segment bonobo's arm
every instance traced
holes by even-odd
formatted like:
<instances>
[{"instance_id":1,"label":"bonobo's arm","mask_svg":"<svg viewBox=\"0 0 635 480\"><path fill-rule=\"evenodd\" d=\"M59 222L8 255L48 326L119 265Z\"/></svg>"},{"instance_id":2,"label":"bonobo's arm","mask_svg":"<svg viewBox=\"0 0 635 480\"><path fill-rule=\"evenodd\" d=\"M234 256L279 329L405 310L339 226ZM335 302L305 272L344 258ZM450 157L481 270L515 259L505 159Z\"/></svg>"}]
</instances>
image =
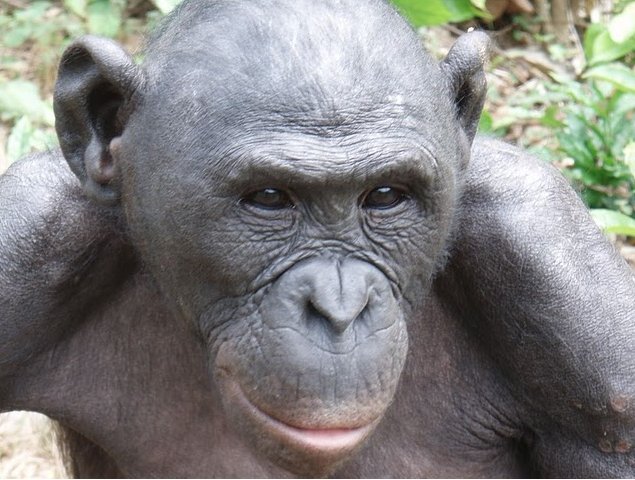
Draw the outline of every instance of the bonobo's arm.
<instances>
[{"instance_id":1,"label":"bonobo's arm","mask_svg":"<svg viewBox=\"0 0 635 480\"><path fill-rule=\"evenodd\" d=\"M460 294L454 300L467 323L496 361L512 385L525 414L529 448L539 474L572 477L635 476L635 415L635 276L592 221L583 205L561 175L554 169L510 146L490 140L477 139L474 145L458 225L458 233L446 277Z\"/></svg>"},{"instance_id":2,"label":"bonobo's arm","mask_svg":"<svg viewBox=\"0 0 635 480\"><path fill-rule=\"evenodd\" d=\"M105 216L109 215L87 201L77 180L59 154L47 153L26 158L11 166L0 178L0 411L18 407L11 404L11 388L18 388L17 374L41 353L52 347L62 336L71 334L78 322L108 296L108 291L117 281L115 256L103 255L104 249L112 249L117 240Z\"/></svg>"}]
</instances>

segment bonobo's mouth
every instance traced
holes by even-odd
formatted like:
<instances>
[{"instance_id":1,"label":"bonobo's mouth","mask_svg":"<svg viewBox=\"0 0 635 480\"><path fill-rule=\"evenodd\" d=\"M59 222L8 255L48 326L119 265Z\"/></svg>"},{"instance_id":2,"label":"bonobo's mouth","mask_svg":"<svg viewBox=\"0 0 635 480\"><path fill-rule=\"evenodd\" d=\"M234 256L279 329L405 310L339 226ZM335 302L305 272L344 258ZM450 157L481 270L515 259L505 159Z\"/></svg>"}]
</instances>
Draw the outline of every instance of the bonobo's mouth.
<instances>
[{"instance_id":1,"label":"bonobo's mouth","mask_svg":"<svg viewBox=\"0 0 635 480\"><path fill-rule=\"evenodd\" d=\"M304 452L308 454L320 454L335 458L347 455L360 446L373 431L381 419L380 417L363 426L352 426L340 425L336 427L318 428L304 428L291 425L275 418L262 410L249 400L238 383L230 378L225 378L226 391L231 396L235 406L240 408L244 415L248 416L250 422L258 425L261 432L290 449Z\"/></svg>"}]
</instances>

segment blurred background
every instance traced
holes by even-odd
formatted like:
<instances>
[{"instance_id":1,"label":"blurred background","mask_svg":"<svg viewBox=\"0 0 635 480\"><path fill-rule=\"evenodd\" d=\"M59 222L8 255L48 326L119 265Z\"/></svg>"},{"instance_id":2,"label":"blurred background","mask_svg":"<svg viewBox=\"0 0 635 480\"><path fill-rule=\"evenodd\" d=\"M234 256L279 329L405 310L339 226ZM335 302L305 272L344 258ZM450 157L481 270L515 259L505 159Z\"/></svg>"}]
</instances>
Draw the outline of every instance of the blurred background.
<instances>
[{"instance_id":1,"label":"blurred background","mask_svg":"<svg viewBox=\"0 0 635 480\"><path fill-rule=\"evenodd\" d=\"M483 29L493 37L495 49L487 71L489 86L487 102L480 124L481 133L500 137L525 148L562 170L588 206L594 219L635 269L635 0L392 0L420 33L422 40L432 54L442 59L458 35L472 28ZM180 0L0 0L0 173L24 154L56 148L52 96L58 61L65 47L73 38L88 33L115 38L140 60L145 36ZM52 429L46 417L31 413L14 412L0 415L0 478L57 478L65 476L55 445Z\"/></svg>"}]
</instances>

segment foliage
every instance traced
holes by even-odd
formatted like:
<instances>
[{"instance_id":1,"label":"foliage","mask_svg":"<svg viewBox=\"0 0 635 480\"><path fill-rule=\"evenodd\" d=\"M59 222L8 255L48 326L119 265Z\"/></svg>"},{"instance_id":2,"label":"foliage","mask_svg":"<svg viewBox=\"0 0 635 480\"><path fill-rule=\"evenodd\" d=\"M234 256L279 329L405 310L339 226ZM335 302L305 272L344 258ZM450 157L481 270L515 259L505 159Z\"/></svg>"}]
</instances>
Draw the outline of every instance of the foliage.
<instances>
[{"instance_id":1,"label":"foliage","mask_svg":"<svg viewBox=\"0 0 635 480\"><path fill-rule=\"evenodd\" d=\"M545 111L556 108L555 105L566 100L566 94L549 87L542 81L530 81L505 93L504 97L500 99L500 94L494 90L488 91L488 99L490 103L503 103L504 107L499 107L494 115L484 110L481 116L479 124L479 131L488 135L503 137L509 134L511 128L519 123L539 125L540 124L549 129L548 134L553 136L553 127L560 127L560 123L548 125L545 119ZM540 157L553 162L557 157L546 155L536 151L535 147L524 143L525 138L519 138L518 143Z\"/></svg>"},{"instance_id":2,"label":"foliage","mask_svg":"<svg viewBox=\"0 0 635 480\"><path fill-rule=\"evenodd\" d=\"M52 131L54 123L53 109L50 101L45 101L41 98L36 85L31 82L20 80L12 80L0 83L0 119L13 125L6 143L5 157L11 162L32 151L49 149L55 146L57 141Z\"/></svg>"},{"instance_id":3,"label":"foliage","mask_svg":"<svg viewBox=\"0 0 635 480\"><path fill-rule=\"evenodd\" d=\"M415 27L438 25L450 22L455 22L464 21L476 17L487 17L487 12L485 8L485 0L391 0L393 3Z\"/></svg>"},{"instance_id":4,"label":"foliage","mask_svg":"<svg viewBox=\"0 0 635 480\"><path fill-rule=\"evenodd\" d=\"M613 17L608 24L592 24L587 30L584 37L584 50L587 62L591 66L616 60L635 52L635 1L626 5L623 11L619 14Z\"/></svg>"},{"instance_id":5,"label":"foliage","mask_svg":"<svg viewBox=\"0 0 635 480\"><path fill-rule=\"evenodd\" d=\"M85 34L94 34L125 40L131 31L140 30L141 20L126 16L127 0L35 0L20 8L0 10L0 43L3 47L0 56L0 120L9 130L4 150L0 155L0 172L3 166L32 151L53 148L57 142L53 129L54 119L52 107L51 90L60 54L72 39ZM157 0L152 3L163 12L168 12L179 0ZM27 66L34 63L35 68Z\"/></svg>"},{"instance_id":6,"label":"foliage","mask_svg":"<svg viewBox=\"0 0 635 480\"><path fill-rule=\"evenodd\" d=\"M591 214L596 223L607 233L635 237L635 220L627 216L615 211L603 209L591 209Z\"/></svg>"},{"instance_id":7,"label":"foliage","mask_svg":"<svg viewBox=\"0 0 635 480\"><path fill-rule=\"evenodd\" d=\"M3 121L10 120L16 120L24 116L30 118L38 123L53 127L54 121L53 112L51 106L46 102L41 99L37 87L34 83L20 80L12 80L0 84L0 117Z\"/></svg>"},{"instance_id":8,"label":"foliage","mask_svg":"<svg viewBox=\"0 0 635 480\"><path fill-rule=\"evenodd\" d=\"M181 0L152 0L152 2L157 9L161 14L166 15L172 11Z\"/></svg>"},{"instance_id":9,"label":"foliage","mask_svg":"<svg viewBox=\"0 0 635 480\"><path fill-rule=\"evenodd\" d=\"M590 25L584 36L584 70L576 80L557 68L548 70L553 82L532 80L515 88L506 98L494 117L484 112L479 126L481 131L497 135L509 135L518 124L522 125L523 136L519 139L521 143L530 140L528 132L537 133L537 148L532 148L534 153L559 165L577 188L598 222L607 232L634 236L633 224L635 216L635 76L635 0L624 0L616 7L615 14L606 23ZM560 63L572 54L564 48L546 40L542 42L554 62ZM529 58L526 62L543 67L549 63L534 63ZM506 62L510 60L510 52L505 52ZM534 32L534 40L540 41Z\"/></svg>"},{"instance_id":10,"label":"foliage","mask_svg":"<svg viewBox=\"0 0 635 480\"><path fill-rule=\"evenodd\" d=\"M566 97L563 110L564 119L558 121L552 108L542 120L560 129L556 135L560 150L571 162L568 172L574 182L582 187L581 194L597 221L606 231L635 237L635 122L635 71L632 65L635 52L635 2L625 5L621 13L614 16L606 25L596 24L587 29L584 39L584 48L587 65L580 82L564 82L555 88L560 90Z\"/></svg>"},{"instance_id":11,"label":"foliage","mask_svg":"<svg viewBox=\"0 0 635 480\"><path fill-rule=\"evenodd\" d=\"M11 131L6 143L6 154L8 158L14 160L34 151L45 151L54 148L57 144L57 137L51 129L43 129L38 126L34 126L28 116L22 116L15 124Z\"/></svg>"},{"instance_id":12,"label":"foliage","mask_svg":"<svg viewBox=\"0 0 635 480\"><path fill-rule=\"evenodd\" d=\"M564 109L565 115L563 121L546 116L545 120L558 127L556 135L560 149L571 161L571 167L567 171L571 178L582 187L581 196L590 208L607 208L631 216L635 210L635 163L627 160L626 155L635 145L635 122L633 118L635 107L635 94L619 89L608 83L591 81L583 84L572 82L561 86L562 91L568 95L571 101Z\"/></svg>"}]
</instances>

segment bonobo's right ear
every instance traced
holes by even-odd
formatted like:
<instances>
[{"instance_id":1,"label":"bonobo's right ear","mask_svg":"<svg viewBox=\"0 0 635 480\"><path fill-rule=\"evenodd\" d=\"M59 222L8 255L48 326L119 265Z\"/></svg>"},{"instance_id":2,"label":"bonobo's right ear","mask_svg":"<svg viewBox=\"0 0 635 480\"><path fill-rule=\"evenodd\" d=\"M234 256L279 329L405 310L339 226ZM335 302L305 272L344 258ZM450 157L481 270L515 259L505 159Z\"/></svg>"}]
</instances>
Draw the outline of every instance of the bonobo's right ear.
<instances>
[{"instance_id":1,"label":"bonobo's right ear","mask_svg":"<svg viewBox=\"0 0 635 480\"><path fill-rule=\"evenodd\" d=\"M70 167L80 180L87 194L98 201L111 204L116 202L119 197L119 179L118 168L110 150L110 141L121 135L132 109L140 100L144 79L143 71L120 46L111 40L86 35L73 43L65 50L60 64L54 99L54 108L56 119L56 128L62 151Z\"/></svg>"},{"instance_id":2,"label":"bonobo's right ear","mask_svg":"<svg viewBox=\"0 0 635 480\"><path fill-rule=\"evenodd\" d=\"M470 142L474 139L486 94L486 81L483 67L489 57L490 49L490 41L487 35L482 32L475 31L463 35L456 41L445 58L440 65L447 78L451 93L456 106L458 119Z\"/></svg>"}]
</instances>

